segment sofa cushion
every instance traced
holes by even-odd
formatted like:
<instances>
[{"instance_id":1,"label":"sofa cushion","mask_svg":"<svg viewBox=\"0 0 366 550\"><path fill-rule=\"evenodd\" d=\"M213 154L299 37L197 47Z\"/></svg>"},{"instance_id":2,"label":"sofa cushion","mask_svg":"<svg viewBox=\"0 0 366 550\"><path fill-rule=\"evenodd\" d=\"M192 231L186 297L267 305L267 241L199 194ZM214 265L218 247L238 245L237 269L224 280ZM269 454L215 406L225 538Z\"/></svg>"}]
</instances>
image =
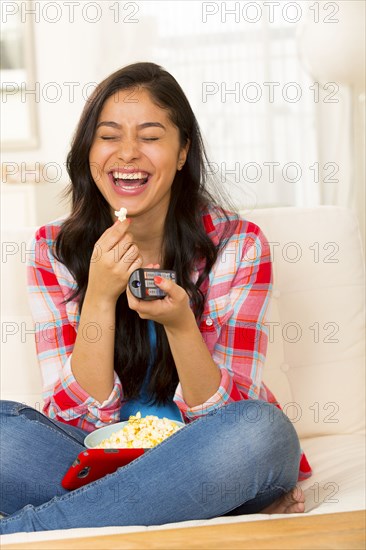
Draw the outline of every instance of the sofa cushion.
<instances>
[{"instance_id":1,"label":"sofa cushion","mask_svg":"<svg viewBox=\"0 0 366 550\"><path fill-rule=\"evenodd\" d=\"M269 321L270 338L265 368L264 379L294 423L300 437L359 432L365 430L365 349L364 345L365 313L364 287L365 279L360 232L354 215L350 210L331 206L322 206L315 208L303 208L287 207L249 212L243 211L243 216L261 227L270 244L274 269L274 288Z\"/></svg>"}]
</instances>

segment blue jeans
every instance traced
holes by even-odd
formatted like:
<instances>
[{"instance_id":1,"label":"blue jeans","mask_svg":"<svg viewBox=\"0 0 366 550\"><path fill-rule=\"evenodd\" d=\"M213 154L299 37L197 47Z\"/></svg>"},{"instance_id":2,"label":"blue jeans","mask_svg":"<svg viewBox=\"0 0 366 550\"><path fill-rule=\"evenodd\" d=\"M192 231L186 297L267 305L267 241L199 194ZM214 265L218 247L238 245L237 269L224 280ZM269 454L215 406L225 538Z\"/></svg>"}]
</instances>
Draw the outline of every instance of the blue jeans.
<instances>
[{"instance_id":1,"label":"blue jeans","mask_svg":"<svg viewBox=\"0 0 366 550\"><path fill-rule=\"evenodd\" d=\"M23 531L36 531L85 527L143 525L155 525L197 519L206 519L224 515L249 514L259 512L295 486L297 481L300 456L299 440L289 419L277 407L262 401L242 401L229 404L187 425L160 444L129 464L106 476L79 489L70 492L62 488L60 481L79 452L84 449L83 442L86 431L50 419L29 406L4 400L1 404L1 486L0 511L8 517L0 520L0 533L5 534Z\"/></svg>"}]
</instances>

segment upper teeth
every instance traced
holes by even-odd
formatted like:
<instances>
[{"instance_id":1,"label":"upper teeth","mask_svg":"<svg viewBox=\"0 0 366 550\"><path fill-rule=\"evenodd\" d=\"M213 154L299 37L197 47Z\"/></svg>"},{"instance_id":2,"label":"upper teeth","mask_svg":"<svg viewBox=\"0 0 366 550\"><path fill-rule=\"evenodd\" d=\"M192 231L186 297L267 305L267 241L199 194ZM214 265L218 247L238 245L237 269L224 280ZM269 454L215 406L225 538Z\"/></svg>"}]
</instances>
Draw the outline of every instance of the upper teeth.
<instances>
[{"instance_id":1,"label":"upper teeth","mask_svg":"<svg viewBox=\"0 0 366 550\"><path fill-rule=\"evenodd\" d=\"M144 179L148 177L148 174L140 172L129 173L113 172L113 177L116 179L131 179L129 180L138 179Z\"/></svg>"}]
</instances>

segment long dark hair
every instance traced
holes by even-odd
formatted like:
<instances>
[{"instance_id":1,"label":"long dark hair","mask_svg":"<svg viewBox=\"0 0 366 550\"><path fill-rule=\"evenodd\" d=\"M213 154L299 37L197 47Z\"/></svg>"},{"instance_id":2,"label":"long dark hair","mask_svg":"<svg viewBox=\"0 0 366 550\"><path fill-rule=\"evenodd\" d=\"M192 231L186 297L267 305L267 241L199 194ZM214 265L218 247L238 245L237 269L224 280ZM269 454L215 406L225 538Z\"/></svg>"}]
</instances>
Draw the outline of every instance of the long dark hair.
<instances>
[{"instance_id":1,"label":"long dark hair","mask_svg":"<svg viewBox=\"0 0 366 550\"><path fill-rule=\"evenodd\" d=\"M202 314L205 297L200 288L217 258L218 250L224 243L224 238L218 246L209 238L204 228L202 217L207 208L218 208L221 213L226 214L206 187L208 161L197 120L183 91L173 76L156 64L145 62L130 65L119 70L101 82L87 102L74 136L70 152L67 157L67 168L71 182L68 192L72 198L72 208L70 216L63 223L56 241L55 254L58 260L65 264L75 279L77 287L67 300L77 299L81 311L88 283L88 274L92 251L95 243L112 222L110 206L100 192L92 177L89 164L89 153L100 113L106 100L120 90L132 89L138 85L148 91L153 102L167 111L172 122L179 130L181 147L190 140L189 151L183 169L176 173L172 186L170 202L164 226L162 258L164 269L174 269L177 273L177 281L189 294L192 308L198 322ZM122 382L125 399L137 398L149 363L153 361L148 388L151 398L156 402L165 402L172 397L179 380L164 328L161 324L155 323L157 342L155 358L150 347L146 320L142 320L137 313L129 308L125 291L116 302L116 319L114 367ZM196 283L191 282L192 271L197 260L205 260L205 266Z\"/></svg>"}]
</instances>

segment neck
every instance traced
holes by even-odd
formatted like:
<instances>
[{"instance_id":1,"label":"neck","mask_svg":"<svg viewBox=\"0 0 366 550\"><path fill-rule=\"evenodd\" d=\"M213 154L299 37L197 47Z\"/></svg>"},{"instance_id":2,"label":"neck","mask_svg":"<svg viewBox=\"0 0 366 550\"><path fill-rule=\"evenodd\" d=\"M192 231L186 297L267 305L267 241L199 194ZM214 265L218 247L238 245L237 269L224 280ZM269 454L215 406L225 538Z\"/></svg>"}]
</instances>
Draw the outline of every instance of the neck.
<instances>
[{"instance_id":1,"label":"neck","mask_svg":"<svg viewBox=\"0 0 366 550\"><path fill-rule=\"evenodd\" d=\"M162 248L163 234L165 219L165 215L156 216L148 212L141 216L132 217L132 222L129 231L133 234L134 240L142 255L144 261L144 265L151 263L157 263L161 264L162 260Z\"/></svg>"}]
</instances>

